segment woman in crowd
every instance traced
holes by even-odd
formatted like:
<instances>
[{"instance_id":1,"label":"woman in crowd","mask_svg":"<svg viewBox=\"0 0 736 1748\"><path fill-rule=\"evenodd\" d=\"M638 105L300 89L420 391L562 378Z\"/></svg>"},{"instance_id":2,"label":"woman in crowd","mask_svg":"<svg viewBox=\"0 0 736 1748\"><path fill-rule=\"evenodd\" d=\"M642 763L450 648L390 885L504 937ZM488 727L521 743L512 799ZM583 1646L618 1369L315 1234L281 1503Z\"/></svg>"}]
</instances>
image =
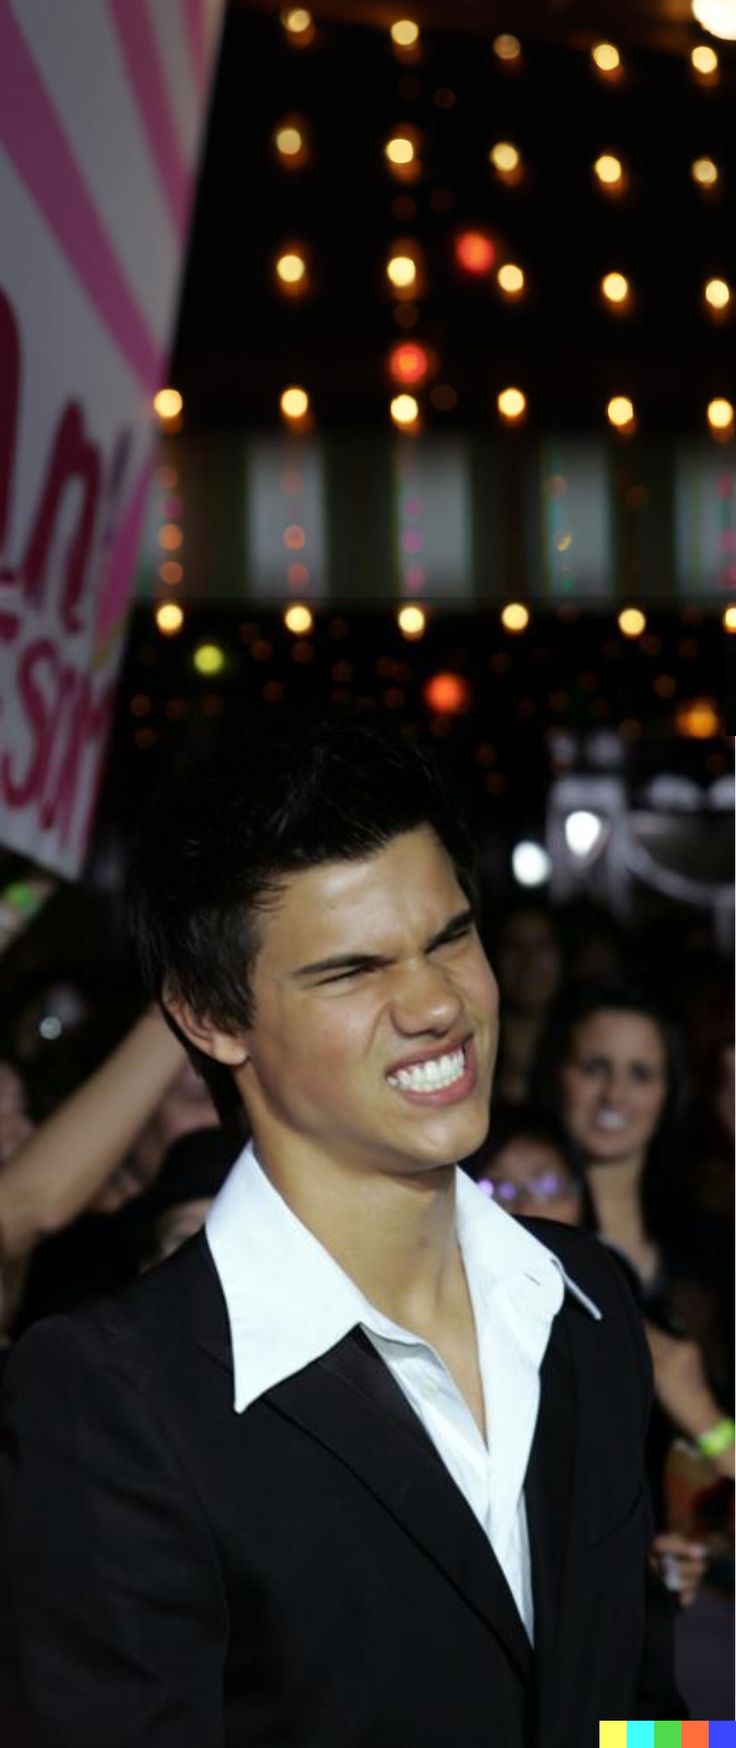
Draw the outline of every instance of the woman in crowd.
<instances>
[{"instance_id":1,"label":"woman in crowd","mask_svg":"<svg viewBox=\"0 0 736 1748\"><path fill-rule=\"evenodd\" d=\"M684 1097L685 1071L680 1037L655 998L629 983L610 983L573 989L552 1014L533 1073L536 1096L558 1113L578 1154L587 1190L590 1227L625 1260L642 1305L653 1358L658 1399L674 1423L711 1459L720 1474L734 1476L733 1424L718 1401L702 1353L683 1315L686 1298L681 1285L701 1273L699 1258L684 1244L677 1191L676 1135Z\"/></svg>"}]
</instances>

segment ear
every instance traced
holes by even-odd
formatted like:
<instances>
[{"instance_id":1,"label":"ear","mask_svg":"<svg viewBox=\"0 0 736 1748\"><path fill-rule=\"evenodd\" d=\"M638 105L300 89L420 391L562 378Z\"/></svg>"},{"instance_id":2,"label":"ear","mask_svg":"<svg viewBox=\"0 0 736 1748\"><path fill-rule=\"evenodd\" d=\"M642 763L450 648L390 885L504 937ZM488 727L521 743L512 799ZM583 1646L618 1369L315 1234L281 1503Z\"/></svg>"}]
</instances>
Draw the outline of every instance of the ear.
<instances>
[{"instance_id":1,"label":"ear","mask_svg":"<svg viewBox=\"0 0 736 1748\"><path fill-rule=\"evenodd\" d=\"M179 1028L195 1047L219 1063L232 1068L243 1066L249 1057L244 1036L230 1033L218 1029L214 1023L206 1018L196 1015L187 1003L176 998L166 996L164 1002L165 1007Z\"/></svg>"}]
</instances>

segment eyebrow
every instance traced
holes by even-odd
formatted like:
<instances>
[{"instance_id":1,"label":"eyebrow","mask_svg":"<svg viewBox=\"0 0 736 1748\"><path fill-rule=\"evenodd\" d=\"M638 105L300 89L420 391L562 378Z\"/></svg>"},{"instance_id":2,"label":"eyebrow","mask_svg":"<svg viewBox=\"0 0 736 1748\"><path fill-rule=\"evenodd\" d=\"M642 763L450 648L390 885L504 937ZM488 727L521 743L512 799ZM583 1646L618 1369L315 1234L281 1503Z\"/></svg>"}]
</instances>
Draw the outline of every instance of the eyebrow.
<instances>
[{"instance_id":1,"label":"eyebrow","mask_svg":"<svg viewBox=\"0 0 736 1748\"><path fill-rule=\"evenodd\" d=\"M327 973L351 970L365 970L381 968L391 963L390 957L356 952L334 956L299 967L293 975L301 979ZM442 945L456 933L472 925L474 921L473 908L467 907L449 919L440 931L429 939L423 951L429 952Z\"/></svg>"}]
</instances>

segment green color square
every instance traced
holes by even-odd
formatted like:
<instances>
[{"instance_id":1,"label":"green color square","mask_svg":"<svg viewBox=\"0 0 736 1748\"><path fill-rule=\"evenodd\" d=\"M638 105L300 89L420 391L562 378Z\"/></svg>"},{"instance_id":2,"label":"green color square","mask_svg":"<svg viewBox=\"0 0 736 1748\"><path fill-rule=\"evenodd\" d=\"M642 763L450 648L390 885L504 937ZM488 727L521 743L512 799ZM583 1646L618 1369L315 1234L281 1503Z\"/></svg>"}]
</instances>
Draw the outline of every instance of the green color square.
<instances>
[{"instance_id":1,"label":"green color square","mask_svg":"<svg viewBox=\"0 0 736 1748\"><path fill-rule=\"evenodd\" d=\"M655 1748L681 1748L682 1730L681 1721L659 1721L654 1724L654 1734Z\"/></svg>"}]
</instances>

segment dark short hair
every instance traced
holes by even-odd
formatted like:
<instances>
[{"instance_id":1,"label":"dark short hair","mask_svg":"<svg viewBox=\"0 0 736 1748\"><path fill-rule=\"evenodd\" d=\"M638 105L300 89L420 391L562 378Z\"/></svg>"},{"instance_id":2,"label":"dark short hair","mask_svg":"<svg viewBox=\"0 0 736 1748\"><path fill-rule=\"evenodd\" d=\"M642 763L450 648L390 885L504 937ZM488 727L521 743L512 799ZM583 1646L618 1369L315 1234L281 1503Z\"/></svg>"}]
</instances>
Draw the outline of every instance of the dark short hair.
<instances>
[{"instance_id":1,"label":"dark short hair","mask_svg":"<svg viewBox=\"0 0 736 1748\"><path fill-rule=\"evenodd\" d=\"M398 835L426 824L432 827L451 858L463 891L473 900L473 851L449 783L427 751L395 730L355 718L321 716L254 731L246 740L220 748L215 757L190 764L156 792L137 833L127 883L128 919L138 970L147 995L164 1007L172 995L224 1031L242 1031L253 1021L251 974L258 948L260 918L276 902L283 879L301 870L334 861L363 859L381 850ZM235 1096L229 1069L214 1073L208 1058L188 1047L196 1066L205 1077L222 1116L226 1081Z\"/></svg>"}]
</instances>

